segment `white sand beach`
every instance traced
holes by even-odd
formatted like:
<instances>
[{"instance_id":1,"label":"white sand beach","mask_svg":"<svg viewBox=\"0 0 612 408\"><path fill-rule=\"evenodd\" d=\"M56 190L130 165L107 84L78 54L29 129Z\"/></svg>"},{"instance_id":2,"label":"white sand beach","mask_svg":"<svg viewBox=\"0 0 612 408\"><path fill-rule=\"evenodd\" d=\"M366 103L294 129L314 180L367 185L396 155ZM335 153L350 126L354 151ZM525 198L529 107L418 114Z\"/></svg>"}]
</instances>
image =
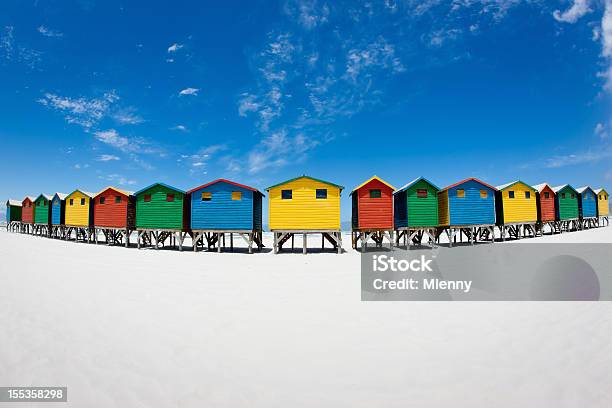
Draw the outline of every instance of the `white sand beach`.
<instances>
[{"instance_id":1,"label":"white sand beach","mask_svg":"<svg viewBox=\"0 0 612 408\"><path fill-rule=\"evenodd\" d=\"M612 341L612 302L360 302L359 253L350 249L350 236L344 236L345 253L279 254L218 253L138 250L53 240L1 231L0 236L0 385L67 385L69 407L407 407L519 407L609 407L612 402ZM580 242L612 242L612 227L540 238L531 241Z\"/></svg>"}]
</instances>

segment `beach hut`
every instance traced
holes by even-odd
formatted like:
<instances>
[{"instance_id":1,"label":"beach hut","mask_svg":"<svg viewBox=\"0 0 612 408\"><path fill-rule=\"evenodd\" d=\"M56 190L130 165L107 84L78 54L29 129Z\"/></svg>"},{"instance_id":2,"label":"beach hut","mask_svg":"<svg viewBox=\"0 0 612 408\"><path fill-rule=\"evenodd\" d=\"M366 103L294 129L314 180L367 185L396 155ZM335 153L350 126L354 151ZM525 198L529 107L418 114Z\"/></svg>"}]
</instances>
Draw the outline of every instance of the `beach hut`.
<instances>
[{"instance_id":1,"label":"beach hut","mask_svg":"<svg viewBox=\"0 0 612 408\"><path fill-rule=\"evenodd\" d=\"M26 196L22 202L22 225L21 232L27 233L31 233L33 230L34 219L35 209L34 204L35 198L31 196Z\"/></svg>"},{"instance_id":2,"label":"beach hut","mask_svg":"<svg viewBox=\"0 0 612 408\"><path fill-rule=\"evenodd\" d=\"M393 195L394 187L377 176L373 176L355 188L350 194L352 202L352 214L351 218L352 238L352 245L355 249L361 239L361 246L366 246L368 239L373 240L377 246L381 246L385 238L389 241L390 245L393 243Z\"/></svg>"},{"instance_id":3,"label":"beach hut","mask_svg":"<svg viewBox=\"0 0 612 408\"><path fill-rule=\"evenodd\" d=\"M262 235L262 200L263 194L257 189L225 179L218 179L194 188L186 192L191 199L191 227L194 243L193 248L195 252L199 244L203 246L206 239L208 249L216 245L219 252L224 244L226 233L230 238L230 245L233 250L233 238L235 233L247 242L249 254L254 242L260 250L263 246Z\"/></svg>"},{"instance_id":4,"label":"beach hut","mask_svg":"<svg viewBox=\"0 0 612 408\"><path fill-rule=\"evenodd\" d=\"M548 225L552 233L559 232L555 214L555 194L551 186L547 182L532 186L536 191L536 200L538 224L537 227L540 233L543 233L545 225Z\"/></svg>"},{"instance_id":5,"label":"beach hut","mask_svg":"<svg viewBox=\"0 0 612 408\"><path fill-rule=\"evenodd\" d=\"M303 175L266 188L269 193L269 224L274 236L274 253L282 249L282 245L289 239L293 240L296 233L302 235L303 241L303 253L306 254L307 248L307 236L311 234L322 234L322 247L326 238L333 246L341 254L340 208L340 198L343 187L333 183Z\"/></svg>"},{"instance_id":6,"label":"beach hut","mask_svg":"<svg viewBox=\"0 0 612 408\"><path fill-rule=\"evenodd\" d=\"M457 236L462 240L465 235L472 244L479 240L487 240L494 241L495 214L495 196L496 188L475 178L469 178L444 188L438 192L438 210L440 227L445 230L451 247Z\"/></svg>"},{"instance_id":7,"label":"beach hut","mask_svg":"<svg viewBox=\"0 0 612 408\"><path fill-rule=\"evenodd\" d=\"M115 244L123 244L129 248L129 238L136 225L136 199L132 192L123 190L109 185L94 196L94 235L96 243L100 234L104 235L106 243L110 245Z\"/></svg>"},{"instance_id":8,"label":"beach hut","mask_svg":"<svg viewBox=\"0 0 612 408\"><path fill-rule=\"evenodd\" d=\"M597 195L597 213L601 226L608 225L609 227L609 196L606 190L602 188L594 190Z\"/></svg>"},{"instance_id":9,"label":"beach hut","mask_svg":"<svg viewBox=\"0 0 612 408\"><path fill-rule=\"evenodd\" d=\"M190 209L189 200L184 191L163 183L157 182L133 194L136 196L136 229L138 233L138 249L143 245L154 245L157 250L160 245L164 246L167 239L171 245L177 244L181 251L184 239L190 231L189 213Z\"/></svg>"},{"instance_id":10,"label":"beach hut","mask_svg":"<svg viewBox=\"0 0 612 408\"><path fill-rule=\"evenodd\" d=\"M438 201L438 193L440 190L436 185L423 177L419 177L406 184L394 193L394 226L397 233L396 240L398 245L403 236L405 245L422 243L423 237L427 236L430 244L433 246L436 238L436 230L439 224Z\"/></svg>"},{"instance_id":11,"label":"beach hut","mask_svg":"<svg viewBox=\"0 0 612 408\"><path fill-rule=\"evenodd\" d=\"M71 239L73 231L77 240L81 240L91 242L93 235L93 221L94 205L93 198L95 194L93 193L77 189L68 195L65 199L65 226L66 228L64 238Z\"/></svg>"},{"instance_id":12,"label":"beach hut","mask_svg":"<svg viewBox=\"0 0 612 408\"><path fill-rule=\"evenodd\" d=\"M511 238L518 239L527 235L536 236L537 210L536 194L537 190L522 181L519 180L497 186L495 195L496 213L496 219L502 240L505 240L507 234Z\"/></svg>"},{"instance_id":13,"label":"beach hut","mask_svg":"<svg viewBox=\"0 0 612 408\"><path fill-rule=\"evenodd\" d=\"M34 201L35 210L34 215L34 234L45 236L50 236L51 214L51 207L52 195L48 194L40 194Z\"/></svg>"},{"instance_id":14,"label":"beach hut","mask_svg":"<svg viewBox=\"0 0 612 408\"><path fill-rule=\"evenodd\" d=\"M580 229L578 202L578 193L570 184L563 184L565 185L556 186L552 188L555 194L555 205L556 219L560 225L560 231L576 230Z\"/></svg>"},{"instance_id":15,"label":"beach hut","mask_svg":"<svg viewBox=\"0 0 612 408\"><path fill-rule=\"evenodd\" d=\"M6 223L7 231L16 232L20 230L20 226L22 218L22 202L15 200L9 199L6 203Z\"/></svg>"},{"instance_id":16,"label":"beach hut","mask_svg":"<svg viewBox=\"0 0 612 408\"><path fill-rule=\"evenodd\" d=\"M52 198L51 211L51 236L55 238L64 238L65 230L65 201L68 194L56 192Z\"/></svg>"},{"instance_id":17,"label":"beach hut","mask_svg":"<svg viewBox=\"0 0 612 408\"><path fill-rule=\"evenodd\" d=\"M578 193L578 200L579 216L582 228L592 228L597 226L597 195L591 187L588 186L584 186L576 189Z\"/></svg>"}]
</instances>

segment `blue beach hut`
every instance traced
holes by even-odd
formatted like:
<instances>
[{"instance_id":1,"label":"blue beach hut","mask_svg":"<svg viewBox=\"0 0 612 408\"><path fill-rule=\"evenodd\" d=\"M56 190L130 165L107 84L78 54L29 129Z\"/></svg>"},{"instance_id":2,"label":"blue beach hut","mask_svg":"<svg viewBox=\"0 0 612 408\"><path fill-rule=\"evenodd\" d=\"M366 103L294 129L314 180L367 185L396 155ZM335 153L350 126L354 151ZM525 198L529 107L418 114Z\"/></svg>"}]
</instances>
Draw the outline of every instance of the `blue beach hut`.
<instances>
[{"instance_id":1,"label":"blue beach hut","mask_svg":"<svg viewBox=\"0 0 612 408\"><path fill-rule=\"evenodd\" d=\"M55 193L52 199L51 214L51 222L52 226L59 226L65 224L65 200L68 194L60 193Z\"/></svg>"},{"instance_id":2,"label":"blue beach hut","mask_svg":"<svg viewBox=\"0 0 612 408\"><path fill-rule=\"evenodd\" d=\"M469 178L449 186L439 191L438 195L439 213L439 221L442 226L494 225L496 220L495 215L495 193L497 189L475 178Z\"/></svg>"},{"instance_id":3,"label":"blue beach hut","mask_svg":"<svg viewBox=\"0 0 612 408\"><path fill-rule=\"evenodd\" d=\"M597 195L591 187L587 186L584 186L576 189L578 193L578 201L579 213L580 217L585 218L591 218L597 216L597 200L596 202Z\"/></svg>"},{"instance_id":4,"label":"blue beach hut","mask_svg":"<svg viewBox=\"0 0 612 408\"><path fill-rule=\"evenodd\" d=\"M257 189L225 179L218 179L192 189L186 193L191 196L191 228L194 233L194 250L196 250L198 241L203 237L207 239L209 248L215 244L220 251L220 240L225 240L225 234L229 233L233 244L233 234L236 233L243 237L248 243L250 252L254 241L261 248L262 220L262 199L264 195Z\"/></svg>"}]
</instances>

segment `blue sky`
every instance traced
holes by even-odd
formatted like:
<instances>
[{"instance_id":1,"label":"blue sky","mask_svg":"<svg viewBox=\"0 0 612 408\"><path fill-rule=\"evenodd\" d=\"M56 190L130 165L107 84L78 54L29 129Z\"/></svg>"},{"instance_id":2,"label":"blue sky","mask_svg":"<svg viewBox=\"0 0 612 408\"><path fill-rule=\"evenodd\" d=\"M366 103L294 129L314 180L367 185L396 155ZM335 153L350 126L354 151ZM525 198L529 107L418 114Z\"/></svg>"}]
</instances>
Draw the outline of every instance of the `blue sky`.
<instances>
[{"instance_id":1,"label":"blue sky","mask_svg":"<svg viewBox=\"0 0 612 408\"><path fill-rule=\"evenodd\" d=\"M77 188L95 191L112 184L135 191L157 180L187 189L221 176L262 189L296 175L307 174L345 185L342 220L350 219L349 190L375 173L398 187L421 174L442 187L466 177L478 177L495 185L519 178L533 184L544 182L611 187L612 179L612 144L609 137L612 48L612 1L579 0L571 1L470 0L444 1L285 1L219 2L191 1L156 2L75 0L4 0L0 6L0 135L3 144L1 197L18 199L43 192L69 192Z\"/></svg>"}]
</instances>

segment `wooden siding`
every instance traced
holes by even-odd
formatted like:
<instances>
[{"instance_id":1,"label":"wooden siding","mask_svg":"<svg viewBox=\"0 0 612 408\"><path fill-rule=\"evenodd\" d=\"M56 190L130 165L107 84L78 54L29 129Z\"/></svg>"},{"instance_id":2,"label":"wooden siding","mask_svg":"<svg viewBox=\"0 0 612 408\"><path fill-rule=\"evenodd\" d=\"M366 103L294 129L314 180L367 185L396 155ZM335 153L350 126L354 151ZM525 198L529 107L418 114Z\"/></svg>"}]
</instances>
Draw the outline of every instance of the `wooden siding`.
<instances>
[{"instance_id":1,"label":"wooden siding","mask_svg":"<svg viewBox=\"0 0 612 408\"><path fill-rule=\"evenodd\" d=\"M537 193L537 198L538 220L542 222L551 221L555 221L555 193L550 187L546 186L542 191ZM545 193L548 193L549 197L547 198L545 197Z\"/></svg>"},{"instance_id":2,"label":"wooden siding","mask_svg":"<svg viewBox=\"0 0 612 408\"><path fill-rule=\"evenodd\" d=\"M443 191L438 193L438 215L439 225L444 226L449 225L450 221L449 216L448 195L448 191Z\"/></svg>"},{"instance_id":3,"label":"wooden siding","mask_svg":"<svg viewBox=\"0 0 612 408\"><path fill-rule=\"evenodd\" d=\"M340 188L336 186L305 177L269 188L269 222L271 230L340 230ZM327 189L327 199L316 199L316 189ZM281 190L293 190L292 199L286 200L281 199Z\"/></svg>"},{"instance_id":4,"label":"wooden siding","mask_svg":"<svg viewBox=\"0 0 612 408\"><path fill-rule=\"evenodd\" d=\"M598 216L608 216L609 214L609 197L608 193L604 190L600 192L599 192L598 196L597 205Z\"/></svg>"},{"instance_id":5,"label":"wooden siding","mask_svg":"<svg viewBox=\"0 0 612 408\"><path fill-rule=\"evenodd\" d=\"M393 189L378 179L374 178L357 190L353 192L353 205L357 205L357 228L362 229L392 229L394 225L393 210ZM381 190L381 198L370 198L370 190Z\"/></svg>"},{"instance_id":6,"label":"wooden siding","mask_svg":"<svg viewBox=\"0 0 612 408\"><path fill-rule=\"evenodd\" d=\"M95 197L94 225L97 227L122 228L128 228L133 229L135 226L135 201L132 197L125 194L112 188L108 188ZM115 197L121 197L121 202L115 203ZM104 198L104 204L100 203L102 198Z\"/></svg>"},{"instance_id":7,"label":"wooden siding","mask_svg":"<svg viewBox=\"0 0 612 408\"><path fill-rule=\"evenodd\" d=\"M555 194L556 197L555 202L556 215L558 220L571 219L578 218L578 201L577 194L573 189L567 186ZM565 198L561 197L564 192L565 194ZM574 198L570 198L572 194L574 194Z\"/></svg>"},{"instance_id":8,"label":"wooden siding","mask_svg":"<svg viewBox=\"0 0 612 408\"><path fill-rule=\"evenodd\" d=\"M25 223L30 223L30 224L34 222L34 216L35 210L34 203L28 198L26 198L22 203L22 222Z\"/></svg>"},{"instance_id":9,"label":"wooden siding","mask_svg":"<svg viewBox=\"0 0 612 408\"><path fill-rule=\"evenodd\" d=\"M75 191L66 197L65 214L65 224L72 226L91 226L93 221L93 206L90 197L79 191ZM84 199L84 204L80 204L82 199ZM71 205L71 200L73 200Z\"/></svg>"},{"instance_id":10,"label":"wooden siding","mask_svg":"<svg viewBox=\"0 0 612 408\"><path fill-rule=\"evenodd\" d=\"M136 198L136 227L139 229L163 229L180 230L184 228L184 203L185 195L175 190L170 189L162 185L157 184L146 190L139 193ZM167 194L174 194L174 201L170 202L167 201ZM151 194L151 202L144 202L144 196Z\"/></svg>"},{"instance_id":11,"label":"wooden siding","mask_svg":"<svg viewBox=\"0 0 612 408\"><path fill-rule=\"evenodd\" d=\"M596 195L592 189L589 188L578 194L580 194L578 202L580 216L584 218L595 217L597 216L597 208Z\"/></svg>"},{"instance_id":12,"label":"wooden siding","mask_svg":"<svg viewBox=\"0 0 612 408\"><path fill-rule=\"evenodd\" d=\"M46 198L41 196L36 199L35 204L34 224L50 224L50 201Z\"/></svg>"},{"instance_id":13,"label":"wooden siding","mask_svg":"<svg viewBox=\"0 0 612 408\"><path fill-rule=\"evenodd\" d=\"M195 230L206 230L210 229L225 230L251 230L255 229L255 213L256 207L254 202L255 196L261 197L260 194L230 183L221 181L191 192L191 228ZM241 192L241 200L233 199L233 192ZM210 200L202 201L202 193L210 193ZM259 212L261 216L261 206L259 206Z\"/></svg>"},{"instance_id":14,"label":"wooden siding","mask_svg":"<svg viewBox=\"0 0 612 408\"><path fill-rule=\"evenodd\" d=\"M533 222L537 222L537 207L536 190L522 182L518 182L497 192L496 193L497 219L498 224L510 223ZM510 198L510 192L514 192L514 198ZM529 192L529 199L525 196Z\"/></svg>"},{"instance_id":15,"label":"wooden siding","mask_svg":"<svg viewBox=\"0 0 612 408\"><path fill-rule=\"evenodd\" d=\"M438 201L437 197L438 189L426 181L421 179L407 190L407 215L408 227L429 227L438 226L439 222L438 207ZM418 190L427 190L427 197L418 197Z\"/></svg>"},{"instance_id":16,"label":"wooden siding","mask_svg":"<svg viewBox=\"0 0 612 408\"><path fill-rule=\"evenodd\" d=\"M469 181L459 184L447 190L449 203L449 225L453 226L474 225L486 225L495 224L495 198L494 190L489 187L474 180ZM486 198L482 198L479 191L485 189L488 193ZM457 190L464 190L464 198L457 197Z\"/></svg>"},{"instance_id":17,"label":"wooden siding","mask_svg":"<svg viewBox=\"0 0 612 408\"><path fill-rule=\"evenodd\" d=\"M9 223L15 221L21 221L22 219L21 215L22 213L22 207L18 206L7 205L6 216L6 222Z\"/></svg>"},{"instance_id":18,"label":"wooden siding","mask_svg":"<svg viewBox=\"0 0 612 408\"><path fill-rule=\"evenodd\" d=\"M58 196L54 196L52 203L51 212L52 212L51 221L52 225L61 225L65 224L65 200L61 200Z\"/></svg>"}]
</instances>

